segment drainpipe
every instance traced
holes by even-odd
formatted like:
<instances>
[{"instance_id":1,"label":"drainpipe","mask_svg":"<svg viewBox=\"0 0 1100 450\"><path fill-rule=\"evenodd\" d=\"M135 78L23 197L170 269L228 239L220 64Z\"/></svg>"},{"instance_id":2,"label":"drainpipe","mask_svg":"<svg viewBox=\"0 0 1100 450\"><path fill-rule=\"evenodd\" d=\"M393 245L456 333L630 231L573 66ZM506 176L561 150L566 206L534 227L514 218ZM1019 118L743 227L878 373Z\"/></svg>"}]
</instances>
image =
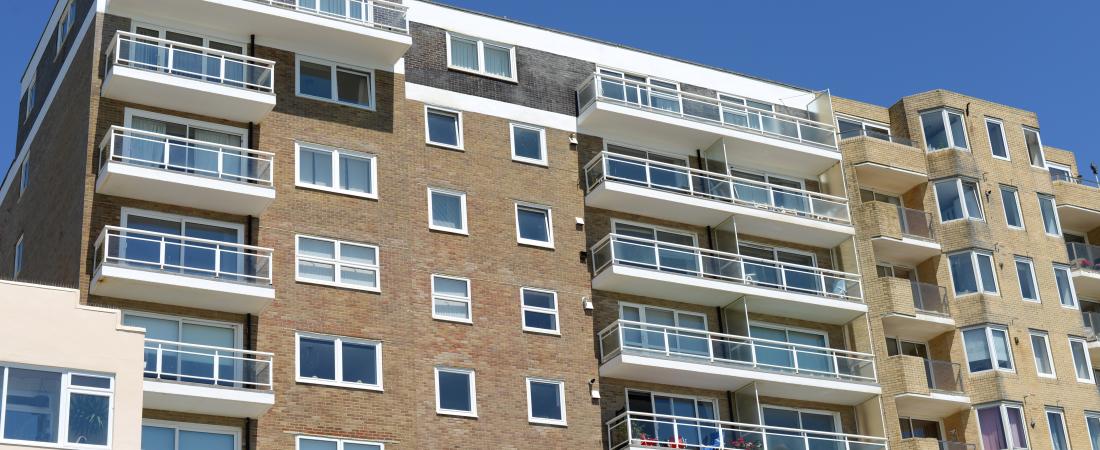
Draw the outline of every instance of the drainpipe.
<instances>
[{"instance_id":1,"label":"drainpipe","mask_svg":"<svg viewBox=\"0 0 1100 450\"><path fill-rule=\"evenodd\" d=\"M255 34L251 34L250 37L249 50L248 56L250 56L254 57L255 55L255 47L256 43Z\"/></svg>"},{"instance_id":2,"label":"drainpipe","mask_svg":"<svg viewBox=\"0 0 1100 450\"><path fill-rule=\"evenodd\" d=\"M246 418L244 430L244 434L245 450L253 450L254 448L251 437L251 432L252 418Z\"/></svg>"}]
</instances>

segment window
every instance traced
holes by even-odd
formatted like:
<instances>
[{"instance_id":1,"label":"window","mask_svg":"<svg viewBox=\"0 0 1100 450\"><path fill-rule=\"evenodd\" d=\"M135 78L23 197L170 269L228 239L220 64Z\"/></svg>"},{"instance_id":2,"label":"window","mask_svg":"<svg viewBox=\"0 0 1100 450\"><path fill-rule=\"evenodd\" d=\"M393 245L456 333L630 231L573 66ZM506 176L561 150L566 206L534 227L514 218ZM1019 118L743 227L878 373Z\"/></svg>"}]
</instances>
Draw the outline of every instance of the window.
<instances>
[{"instance_id":1,"label":"window","mask_svg":"<svg viewBox=\"0 0 1100 450\"><path fill-rule=\"evenodd\" d=\"M382 390L382 342L341 337L302 333L297 333L297 382L378 390Z\"/></svg>"},{"instance_id":2,"label":"window","mask_svg":"<svg viewBox=\"0 0 1100 450\"><path fill-rule=\"evenodd\" d=\"M75 0L69 0L63 9L56 28L56 34L55 57L61 54L64 44L73 27L77 18L77 5Z\"/></svg>"},{"instance_id":3,"label":"window","mask_svg":"<svg viewBox=\"0 0 1100 450\"><path fill-rule=\"evenodd\" d=\"M988 136L990 142L992 155L996 158L1010 160L1010 156L1008 150L1007 141L1004 130L1003 122L997 119L989 118L985 119Z\"/></svg>"},{"instance_id":4,"label":"window","mask_svg":"<svg viewBox=\"0 0 1100 450\"><path fill-rule=\"evenodd\" d=\"M521 124L510 123L512 154L512 159L516 161L530 163L540 165L547 165L547 155L546 146L545 129Z\"/></svg>"},{"instance_id":5,"label":"window","mask_svg":"<svg viewBox=\"0 0 1100 450\"><path fill-rule=\"evenodd\" d=\"M1043 168L1045 167L1045 158L1040 138L1039 130L1027 127L1023 127L1023 132L1028 151L1029 159L1032 166Z\"/></svg>"},{"instance_id":6,"label":"window","mask_svg":"<svg viewBox=\"0 0 1100 450\"><path fill-rule=\"evenodd\" d=\"M246 355L241 352L225 349L242 349L241 325L236 324L173 316L125 311L123 315L123 325L145 328L145 338L162 341L147 348L144 375L146 379L157 379L171 381L185 381L194 383L213 382L215 367L218 366L218 386L245 387L260 378L242 378L238 373L243 374L245 363L238 358ZM248 364L250 373L255 373L267 369L267 363ZM218 353L226 356L216 361L213 357L199 356L201 352ZM158 346L163 349L157 357ZM172 343L186 344L181 347ZM257 372L251 372L253 367Z\"/></svg>"},{"instance_id":7,"label":"window","mask_svg":"<svg viewBox=\"0 0 1100 450\"><path fill-rule=\"evenodd\" d=\"M313 144L295 143L296 153L297 171L296 186L316 189L375 199L377 198L377 176L376 157L373 155L326 147Z\"/></svg>"},{"instance_id":8,"label":"window","mask_svg":"<svg viewBox=\"0 0 1100 450\"><path fill-rule=\"evenodd\" d=\"M998 293L997 285L992 255L986 252L972 251L967 251L949 255L949 267L954 288L954 292L956 296L980 292L994 294Z\"/></svg>"},{"instance_id":9,"label":"window","mask_svg":"<svg viewBox=\"0 0 1100 450\"><path fill-rule=\"evenodd\" d=\"M142 424L141 445L142 450L236 450L240 448L239 428L194 424L143 420Z\"/></svg>"},{"instance_id":10,"label":"window","mask_svg":"<svg viewBox=\"0 0 1100 450\"><path fill-rule=\"evenodd\" d=\"M1014 371L1014 366L1008 340L1008 334L1006 328L996 327L980 327L968 329L963 331L965 353L967 357L969 370L972 374L991 370Z\"/></svg>"},{"instance_id":11,"label":"window","mask_svg":"<svg viewBox=\"0 0 1100 450\"><path fill-rule=\"evenodd\" d=\"M24 235L21 234L16 243L14 249L13 277L17 276L21 273L24 263Z\"/></svg>"},{"instance_id":12,"label":"window","mask_svg":"<svg viewBox=\"0 0 1100 450\"><path fill-rule=\"evenodd\" d=\"M1055 209L1055 201L1053 197L1039 193L1038 200L1046 234L1053 236L1061 236L1060 224Z\"/></svg>"},{"instance_id":13,"label":"window","mask_svg":"<svg viewBox=\"0 0 1100 450\"><path fill-rule=\"evenodd\" d=\"M994 404L977 409L981 437L984 450L1000 450L1024 448L1028 448L1028 442L1023 412L1022 408L1015 404Z\"/></svg>"},{"instance_id":14,"label":"window","mask_svg":"<svg viewBox=\"0 0 1100 450\"><path fill-rule=\"evenodd\" d=\"M1037 282L1035 276L1033 261L1028 258L1016 257L1015 261L1017 276L1019 282L1021 297L1026 301L1040 302Z\"/></svg>"},{"instance_id":15,"label":"window","mask_svg":"<svg viewBox=\"0 0 1100 450\"><path fill-rule=\"evenodd\" d=\"M903 439L916 438L922 438L941 439L940 427L937 421L919 419L907 417L899 417Z\"/></svg>"},{"instance_id":16,"label":"window","mask_svg":"<svg viewBox=\"0 0 1100 450\"><path fill-rule=\"evenodd\" d=\"M1070 274L1070 268L1062 265L1054 265L1053 267L1057 289L1058 289L1060 304L1064 307L1076 309L1078 307L1074 285L1071 281Z\"/></svg>"},{"instance_id":17,"label":"window","mask_svg":"<svg viewBox=\"0 0 1100 450\"><path fill-rule=\"evenodd\" d=\"M941 222L947 222L966 218L974 220L984 220L977 183L973 181L960 179L950 179L935 182L934 187L939 209Z\"/></svg>"},{"instance_id":18,"label":"window","mask_svg":"<svg viewBox=\"0 0 1100 450\"><path fill-rule=\"evenodd\" d=\"M374 104L373 71L368 69L352 68L332 63L298 57L297 62L297 95L332 102L373 110Z\"/></svg>"},{"instance_id":19,"label":"window","mask_svg":"<svg viewBox=\"0 0 1100 450\"><path fill-rule=\"evenodd\" d=\"M431 279L432 285L433 318L443 320L463 322L472 323L471 304L471 297L469 287L470 283L468 279L438 275L432 275Z\"/></svg>"},{"instance_id":20,"label":"window","mask_svg":"<svg viewBox=\"0 0 1100 450\"><path fill-rule=\"evenodd\" d=\"M1047 163L1047 167L1052 181L1060 181L1075 182L1075 178L1070 167L1054 163Z\"/></svg>"},{"instance_id":21,"label":"window","mask_svg":"<svg viewBox=\"0 0 1100 450\"><path fill-rule=\"evenodd\" d=\"M553 236L551 210L547 207L530 204L516 203L516 212L517 241L522 244L553 248Z\"/></svg>"},{"instance_id":22,"label":"window","mask_svg":"<svg viewBox=\"0 0 1100 450\"><path fill-rule=\"evenodd\" d=\"M20 197L24 194L29 184L30 178L29 167L30 155L28 154L21 165L20 170L20 175L19 188L18 192Z\"/></svg>"},{"instance_id":23,"label":"window","mask_svg":"<svg viewBox=\"0 0 1100 450\"><path fill-rule=\"evenodd\" d=\"M927 150L932 151L950 148L968 150L964 119L960 112L952 110L943 109L924 112L920 115Z\"/></svg>"},{"instance_id":24,"label":"window","mask_svg":"<svg viewBox=\"0 0 1100 450\"><path fill-rule=\"evenodd\" d=\"M436 396L436 407L437 413L442 414L476 417L475 374L473 370L436 367L435 372Z\"/></svg>"},{"instance_id":25,"label":"window","mask_svg":"<svg viewBox=\"0 0 1100 450\"><path fill-rule=\"evenodd\" d=\"M5 395L0 401L4 408L0 412L0 422L4 423L0 443L37 443L60 444L68 448L68 444L99 447L109 447L113 393L113 378L98 375L24 367L0 366L0 391Z\"/></svg>"},{"instance_id":26,"label":"window","mask_svg":"<svg viewBox=\"0 0 1100 450\"><path fill-rule=\"evenodd\" d=\"M1046 332L1033 330L1029 333L1037 374L1042 377L1056 378L1055 370L1053 366L1048 336Z\"/></svg>"},{"instance_id":27,"label":"window","mask_svg":"<svg viewBox=\"0 0 1100 450\"><path fill-rule=\"evenodd\" d=\"M384 450L384 444L380 443L316 437L306 436L298 436L296 450Z\"/></svg>"},{"instance_id":28,"label":"window","mask_svg":"<svg viewBox=\"0 0 1100 450\"><path fill-rule=\"evenodd\" d=\"M1023 223L1017 188L1009 186L1000 186L1001 197L1005 215L1006 223L1009 228L1024 229L1024 221Z\"/></svg>"},{"instance_id":29,"label":"window","mask_svg":"<svg viewBox=\"0 0 1100 450\"><path fill-rule=\"evenodd\" d=\"M891 140L889 127L884 124L872 123L852 118L838 116L837 120L841 139L845 139L860 136L867 136L889 141Z\"/></svg>"},{"instance_id":30,"label":"window","mask_svg":"<svg viewBox=\"0 0 1100 450\"><path fill-rule=\"evenodd\" d=\"M1046 415L1048 423L1048 428L1050 432L1052 441L1052 450L1070 450L1067 432L1065 425L1063 411L1057 408L1046 408Z\"/></svg>"},{"instance_id":31,"label":"window","mask_svg":"<svg viewBox=\"0 0 1100 450\"><path fill-rule=\"evenodd\" d=\"M296 281L323 284L372 291L380 291L378 246L299 235L297 239L296 256Z\"/></svg>"},{"instance_id":32,"label":"window","mask_svg":"<svg viewBox=\"0 0 1100 450\"><path fill-rule=\"evenodd\" d=\"M1069 343L1070 349L1075 369L1076 378L1078 382L1094 383L1091 361L1088 355L1086 343L1085 339L1073 337L1069 337Z\"/></svg>"},{"instance_id":33,"label":"window","mask_svg":"<svg viewBox=\"0 0 1100 450\"><path fill-rule=\"evenodd\" d=\"M25 105L23 119L25 121L30 118L37 101L37 91L36 74L30 74L31 80L29 85L25 94Z\"/></svg>"},{"instance_id":34,"label":"window","mask_svg":"<svg viewBox=\"0 0 1100 450\"><path fill-rule=\"evenodd\" d=\"M515 46L489 42L480 39L447 33L448 67L455 69L510 81L517 81L515 57Z\"/></svg>"},{"instance_id":35,"label":"window","mask_svg":"<svg viewBox=\"0 0 1100 450\"><path fill-rule=\"evenodd\" d=\"M462 234L468 234L467 226L466 197L465 193L428 187L429 229Z\"/></svg>"},{"instance_id":36,"label":"window","mask_svg":"<svg viewBox=\"0 0 1100 450\"><path fill-rule=\"evenodd\" d=\"M522 329L526 331L555 334L559 333L558 325L557 296L556 292L530 288L521 288Z\"/></svg>"},{"instance_id":37,"label":"window","mask_svg":"<svg viewBox=\"0 0 1100 450\"><path fill-rule=\"evenodd\" d=\"M462 126L462 122L461 113L457 111L447 110L431 107L426 107L425 111L426 119L426 129L427 143L434 145L461 150L463 149Z\"/></svg>"},{"instance_id":38,"label":"window","mask_svg":"<svg viewBox=\"0 0 1100 450\"><path fill-rule=\"evenodd\" d=\"M1091 444L1091 450L1100 450L1100 414L1086 411L1085 415L1086 417L1086 424L1087 426Z\"/></svg>"},{"instance_id":39,"label":"window","mask_svg":"<svg viewBox=\"0 0 1100 450\"><path fill-rule=\"evenodd\" d=\"M528 401L529 407L529 422L534 423L556 425L566 425L564 399L564 383L560 381L546 380L531 378L527 378Z\"/></svg>"}]
</instances>

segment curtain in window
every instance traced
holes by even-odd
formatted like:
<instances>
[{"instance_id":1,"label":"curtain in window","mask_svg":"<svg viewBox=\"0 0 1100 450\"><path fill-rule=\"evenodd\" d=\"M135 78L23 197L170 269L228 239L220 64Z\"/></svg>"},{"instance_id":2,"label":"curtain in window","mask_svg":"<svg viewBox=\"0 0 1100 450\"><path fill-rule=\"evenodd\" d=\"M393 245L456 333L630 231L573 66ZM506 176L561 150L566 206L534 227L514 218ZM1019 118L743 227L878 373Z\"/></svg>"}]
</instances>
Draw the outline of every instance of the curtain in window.
<instances>
[{"instance_id":1,"label":"curtain in window","mask_svg":"<svg viewBox=\"0 0 1100 450\"><path fill-rule=\"evenodd\" d=\"M1048 422L1053 444L1053 450L1069 450L1069 446L1066 440L1066 437L1063 420L1061 415L1055 412L1048 411L1047 414Z\"/></svg>"},{"instance_id":2,"label":"curtain in window","mask_svg":"<svg viewBox=\"0 0 1100 450\"><path fill-rule=\"evenodd\" d=\"M509 49L486 44L484 48L486 71L490 74L510 78L512 77L511 62L511 53Z\"/></svg>"},{"instance_id":3,"label":"curtain in window","mask_svg":"<svg viewBox=\"0 0 1100 450\"><path fill-rule=\"evenodd\" d=\"M300 180L304 183L325 187L329 187L333 186L332 179L332 153L328 152L309 149L303 147L300 149L299 176Z\"/></svg>"},{"instance_id":4,"label":"curtain in window","mask_svg":"<svg viewBox=\"0 0 1100 450\"><path fill-rule=\"evenodd\" d=\"M983 448L990 449L1006 449L1008 446L1003 433L1003 422L1001 418L999 407L989 407L978 411L980 429L982 438Z\"/></svg>"},{"instance_id":5,"label":"curtain in window","mask_svg":"<svg viewBox=\"0 0 1100 450\"><path fill-rule=\"evenodd\" d=\"M479 70L477 42L455 37L451 37L451 64L455 66L472 70Z\"/></svg>"},{"instance_id":6,"label":"curtain in window","mask_svg":"<svg viewBox=\"0 0 1100 450\"><path fill-rule=\"evenodd\" d=\"M162 167L165 156L166 140L159 138L154 138L142 134L129 136L123 143L120 153L122 157L127 158L129 163ZM142 117L134 116L131 123L132 128L153 133L166 134L168 125L164 122Z\"/></svg>"},{"instance_id":7,"label":"curtain in window","mask_svg":"<svg viewBox=\"0 0 1100 450\"><path fill-rule=\"evenodd\" d=\"M320 0L320 11L324 13L331 14L343 17L347 15L345 0Z\"/></svg>"},{"instance_id":8,"label":"curtain in window","mask_svg":"<svg viewBox=\"0 0 1100 450\"><path fill-rule=\"evenodd\" d=\"M341 154L339 163L340 171L340 188L351 191L367 193L371 192L371 161L367 159L352 157Z\"/></svg>"},{"instance_id":9,"label":"curtain in window","mask_svg":"<svg viewBox=\"0 0 1100 450\"><path fill-rule=\"evenodd\" d=\"M337 93L339 101L362 105L370 105L370 79L369 75L362 73L354 73L340 69L336 71L337 81Z\"/></svg>"},{"instance_id":10,"label":"curtain in window","mask_svg":"<svg viewBox=\"0 0 1100 450\"><path fill-rule=\"evenodd\" d=\"M218 167L218 159L222 159L222 170L225 174L237 176L245 175L241 152L229 150L223 155L219 153L221 146L228 146L239 147L242 142L242 136L195 128L191 128L191 138L199 141L208 142L220 145L210 145L190 144L186 146L171 146L169 160L172 165L178 167L185 167L197 173L209 176L219 176Z\"/></svg>"},{"instance_id":11,"label":"curtain in window","mask_svg":"<svg viewBox=\"0 0 1100 450\"><path fill-rule=\"evenodd\" d=\"M974 372L992 369L992 366L984 329L975 329L964 332L964 343L969 365L969 371Z\"/></svg>"}]
</instances>

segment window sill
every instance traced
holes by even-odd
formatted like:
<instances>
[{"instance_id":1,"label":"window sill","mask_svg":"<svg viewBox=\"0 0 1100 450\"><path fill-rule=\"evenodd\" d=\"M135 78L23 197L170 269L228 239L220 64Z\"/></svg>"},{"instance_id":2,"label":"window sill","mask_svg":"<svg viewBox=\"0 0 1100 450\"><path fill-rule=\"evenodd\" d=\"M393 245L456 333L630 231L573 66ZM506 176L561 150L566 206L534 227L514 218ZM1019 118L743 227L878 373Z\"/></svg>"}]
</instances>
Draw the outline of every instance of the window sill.
<instances>
[{"instance_id":1,"label":"window sill","mask_svg":"<svg viewBox=\"0 0 1100 450\"><path fill-rule=\"evenodd\" d=\"M471 418L475 419L478 418L476 412L467 412L461 411L443 410L437 408L437 415L460 417L467 418Z\"/></svg>"},{"instance_id":2,"label":"window sill","mask_svg":"<svg viewBox=\"0 0 1100 450\"><path fill-rule=\"evenodd\" d=\"M529 418L529 423L535 425L541 425L561 427L567 427L567 422L554 420L533 418Z\"/></svg>"},{"instance_id":3,"label":"window sill","mask_svg":"<svg viewBox=\"0 0 1100 450\"><path fill-rule=\"evenodd\" d=\"M366 193L344 190L322 186L312 185L299 182L295 182L295 186L299 188L307 189L354 197L363 198L373 200L378 200L378 197L377 193Z\"/></svg>"},{"instance_id":4,"label":"window sill","mask_svg":"<svg viewBox=\"0 0 1100 450\"><path fill-rule=\"evenodd\" d=\"M553 241L548 242L529 240L521 238L517 240L518 245L526 246L542 248L551 250L555 249Z\"/></svg>"},{"instance_id":5,"label":"window sill","mask_svg":"<svg viewBox=\"0 0 1100 450\"><path fill-rule=\"evenodd\" d=\"M456 145L458 146L443 143L439 143L430 141L426 141L426 145L433 147L437 147L442 149L454 151L465 152L463 145Z\"/></svg>"},{"instance_id":6,"label":"window sill","mask_svg":"<svg viewBox=\"0 0 1100 450\"><path fill-rule=\"evenodd\" d=\"M528 333L545 335L552 336L556 336L560 337L561 335L560 330L548 330L544 329L534 328L523 326L521 331Z\"/></svg>"},{"instance_id":7,"label":"window sill","mask_svg":"<svg viewBox=\"0 0 1100 450\"><path fill-rule=\"evenodd\" d=\"M548 161L532 159L520 157L513 155L512 160L514 162L529 165L548 168Z\"/></svg>"},{"instance_id":8,"label":"window sill","mask_svg":"<svg viewBox=\"0 0 1100 450\"><path fill-rule=\"evenodd\" d=\"M518 85L518 77L505 77L484 72L465 68L448 64L448 69L458 72L492 79L507 82Z\"/></svg>"},{"instance_id":9,"label":"window sill","mask_svg":"<svg viewBox=\"0 0 1100 450\"><path fill-rule=\"evenodd\" d=\"M954 146L944 147L946 148L934 149L927 149L926 152L929 153L935 153L937 152L953 150L965 152L970 152L971 149Z\"/></svg>"},{"instance_id":10,"label":"window sill","mask_svg":"<svg viewBox=\"0 0 1100 450\"><path fill-rule=\"evenodd\" d=\"M375 112L375 105L364 105L339 101L334 99L315 96L299 92L296 92L296 96L300 98L319 101L363 110L373 112Z\"/></svg>"},{"instance_id":11,"label":"window sill","mask_svg":"<svg viewBox=\"0 0 1100 450\"><path fill-rule=\"evenodd\" d=\"M437 231L443 233L452 234L456 235L469 236L468 230L462 230L450 228L441 227L429 225L429 230L433 231Z\"/></svg>"},{"instance_id":12,"label":"window sill","mask_svg":"<svg viewBox=\"0 0 1100 450\"><path fill-rule=\"evenodd\" d=\"M461 319L444 317L433 314L432 319L437 321L468 325L473 325L472 319Z\"/></svg>"},{"instance_id":13,"label":"window sill","mask_svg":"<svg viewBox=\"0 0 1100 450\"><path fill-rule=\"evenodd\" d=\"M296 277L294 281L301 283L340 288L351 290L378 293L381 291L380 286L370 288L362 286L345 284L315 280L304 278Z\"/></svg>"},{"instance_id":14,"label":"window sill","mask_svg":"<svg viewBox=\"0 0 1100 450\"><path fill-rule=\"evenodd\" d=\"M302 384L318 385L336 387L383 392L384 391L382 384L374 385L334 381L319 379L296 377L296 382Z\"/></svg>"}]
</instances>

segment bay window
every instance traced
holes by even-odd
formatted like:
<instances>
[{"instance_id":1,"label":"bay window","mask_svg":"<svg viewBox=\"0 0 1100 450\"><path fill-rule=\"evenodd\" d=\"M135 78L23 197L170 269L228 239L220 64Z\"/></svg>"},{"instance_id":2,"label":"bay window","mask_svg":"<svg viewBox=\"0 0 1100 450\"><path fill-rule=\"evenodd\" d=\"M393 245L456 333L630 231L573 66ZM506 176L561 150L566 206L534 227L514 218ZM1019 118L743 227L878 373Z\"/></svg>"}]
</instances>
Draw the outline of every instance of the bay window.
<instances>
[{"instance_id":1,"label":"bay window","mask_svg":"<svg viewBox=\"0 0 1100 450\"><path fill-rule=\"evenodd\" d=\"M984 450L1003 450L1023 448L1028 448L1028 441L1026 429L1026 424L1021 406L1014 404L994 404L977 409L980 431Z\"/></svg>"},{"instance_id":2,"label":"bay window","mask_svg":"<svg viewBox=\"0 0 1100 450\"><path fill-rule=\"evenodd\" d=\"M995 369L1003 371L1014 371L1014 367L1007 329L1000 327L987 326L968 329L963 331L964 348L968 363L968 367L971 374Z\"/></svg>"},{"instance_id":3,"label":"bay window","mask_svg":"<svg viewBox=\"0 0 1100 450\"><path fill-rule=\"evenodd\" d=\"M993 294L997 294L998 290L992 254L984 251L966 251L948 255L949 268L955 295L957 296L979 292Z\"/></svg>"},{"instance_id":4,"label":"bay window","mask_svg":"<svg viewBox=\"0 0 1100 450\"><path fill-rule=\"evenodd\" d=\"M950 148L969 150L964 121L962 114L958 111L946 109L939 110L927 111L920 114L925 143L927 151L933 151Z\"/></svg>"},{"instance_id":5,"label":"bay window","mask_svg":"<svg viewBox=\"0 0 1100 450\"><path fill-rule=\"evenodd\" d=\"M1085 339L1074 337L1069 337L1069 344L1077 381L1087 383L1094 383L1093 372L1090 358L1088 354L1087 345Z\"/></svg>"},{"instance_id":6,"label":"bay window","mask_svg":"<svg viewBox=\"0 0 1100 450\"><path fill-rule=\"evenodd\" d=\"M941 222L946 222L963 219L984 220L984 216L981 205L978 186L975 181L960 179L949 179L935 182L934 186Z\"/></svg>"}]
</instances>

